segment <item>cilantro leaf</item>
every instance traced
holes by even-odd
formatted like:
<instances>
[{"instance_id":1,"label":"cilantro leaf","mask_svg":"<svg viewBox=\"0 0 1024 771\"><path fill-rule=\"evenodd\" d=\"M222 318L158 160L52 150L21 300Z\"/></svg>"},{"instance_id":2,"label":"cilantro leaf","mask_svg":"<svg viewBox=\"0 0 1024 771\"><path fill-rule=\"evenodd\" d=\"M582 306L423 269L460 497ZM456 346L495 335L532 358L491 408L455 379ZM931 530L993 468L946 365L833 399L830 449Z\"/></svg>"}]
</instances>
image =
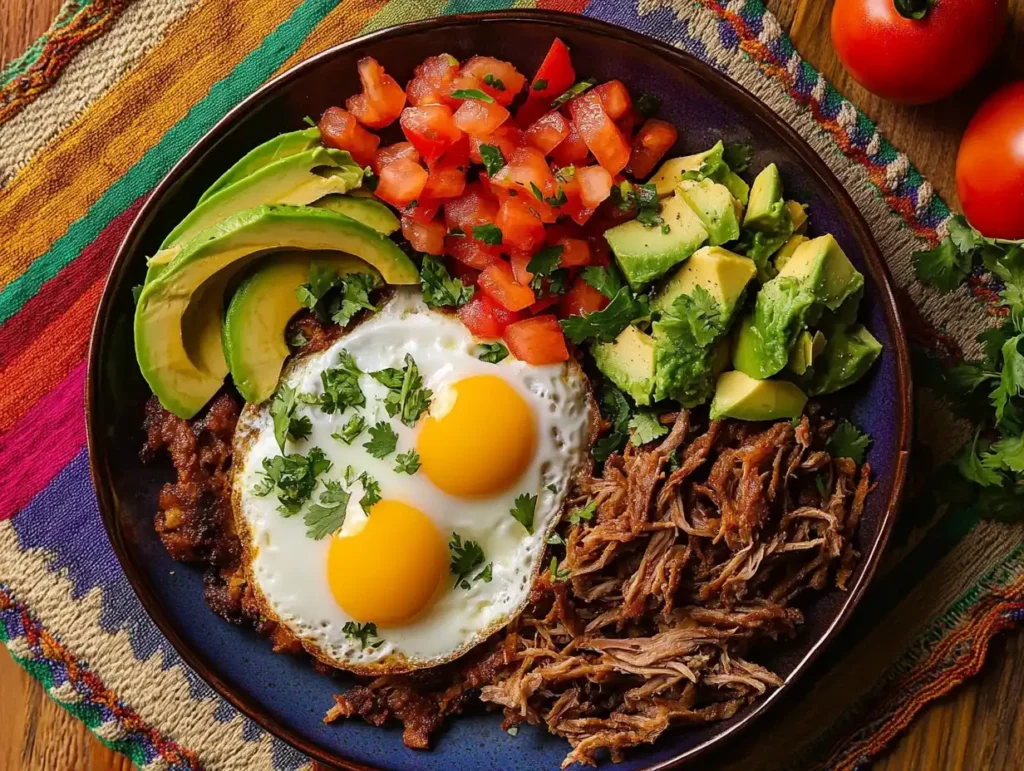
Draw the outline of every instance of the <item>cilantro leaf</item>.
<instances>
[{"instance_id":1,"label":"cilantro leaf","mask_svg":"<svg viewBox=\"0 0 1024 771\"><path fill-rule=\"evenodd\" d=\"M557 533L553 533L547 538L546 543L550 545L559 545L564 546L566 543L563 537Z\"/></svg>"},{"instance_id":2,"label":"cilantro leaf","mask_svg":"<svg viewBox=\"0 0 1024 771\"><path fill-rule=\"evenodd\" d=\"M478 543L470 540L463 542L461 536L454 531L449 542L450 558L450 572L456 577L454 586L468 590L471 586L468 579L476 569L483 565L485 558L483 550ZM473 580L479 580L483 574L478 574Z\"/></svg>"},{"instance_id":3,"label":"cilantro leaf","mask_svg":"<svg viewBox=\"0 0 1024 771\"><path fill-rule=\"evenodd\" d=\"M513 507L510 512L513 518L522 525L531 535L533 532L533 528L537 499L537 495L521 494L515 498Z\"/></svg>"},{"instance_id":4,"label":"cilantro leaf","mask_svg":"<svg viewBox=\"0 0 1024 771\"><path fill-rule=\"evenodd\" d=\"M452 277L439 259L429 256L425 256L421 268L421 284L424 301L429 308L434 309L444 307L460 307L473 298L474 288L466 285L459 280Z\"/></svg>"},{"instance_id":5,"label":"cilantro leaf","mask_svg":"<svg viewBox=\"0 0 1024 771\"><path fill-rule=\"evenodd\" d=\"M295 454L277 456L265 458L262 463L264 480L259 487L258 494L266 494L271 489L277 488L279 505L278 511L287 516L291 516L299 512L302 506L311 496L317 484L317 477L331 468L331 463L320 448L312 447L307 455Z\"/></svg>"},{"instance_id":6,"label":"cilantro leaf","mask_svg":"<svg viewBox=\"0 0 1024 771\"><path fill-rule=\"evenodd\" d=\"M479 89L458 89L451 92L452 99L472 99L481 101L487 103L495 103L494 98Z\"/></svg>"},{"instance_id":7,"label":"cilantro leaf","mask_svg":"<svg viewBox=\"0 0 1024 771\"><path fill-rule=\"evenodd\" d=\"M421 466L420 457L415 450L410 450L405 453L401 453L396 456L396 462L395 469L396 473L405 473L411 475L416 473Z\"/></svg>"},{"instance_id":8,"label":"cilantro leaf","mask_svg":"<svg viewBox=\"0 0 1024 771\"><path fill-rule=\"evenodd\" d=\"M957 462L958 469L964 478L982 487L1003 486L1004 477L997 471L984 463L978 452L979 436L976 432L974 439L970 445L966 447Z\"/></svg>"},{"instance_id":9,"label":"cilantro leaf","mask_svg":"<svg viewBox=\"0 0 1024 771\"><path fill-rule=\"evenodd\" d=\"M338 431L332 432L332 437L349 445L362 433L366 426L366 421L365 417L357 413L352 415L344 426Z\"/></svg>"},{"instance_id":10,"label":"cilantro leaf","mask_svg":"<svg viewBox=\"0 0 1024 771\"><path fill-rule=\"evenodd\" d=\"M862 431L848 421L840 419L829 441L829 449L833 457L842 457L852 459L856 465L863 464L867 450L873 440L870 435Z\"/></svg>"},{"instance_id":11,"label":"cilantro leaf","mask_svg":"<svg viewBox=\"0 0 1024 771\"><path fill-rule=\"evenodd\" d=\"M500 148L489 144L480 144L479 151L488 176L492 178L506 165L506 160Z\"/></svg>"},{"instance_id":12,"label":"cilantro leaf","mask_svg":"<svg viewBox=\"0 0 1024 771\"><path fill-rule=\"evenodd\" d=\"M552 109L557 109L567 102L588 90L596 84L596 79L587 79L576 83L570 87L550 103Z\"/></svg>"},{"instance_id":13,"label":"cilantro leaf","mask_svg":"<svg viewBox=\"0 0 1024 771\"><path fill-rule=\"evenodd\" d=\"M502 242L502 232L495 224L479 224L471 227L471 234L472 238L485 244L490 245L500 245Z\"/></svg>"},{"instance_id":14,"label":"cilantro leaf","mask_svg":"<svg viewBox=\"0 0 1024 771\"><path fill-rule=\"evenodd\" d=\"M378 307L369 301L369 293L376 287L376 279L368 273L353 273L347 275L342 284L341 296L336 304L331 306L331 319L342 326L346 326L357 312L364 309L374 313Z\"/></svg>"},{"instance_id":15,"label":"cilantro leaf","mask_svg":"<svg viewBox=\"0 0 1024 771\"><path fill-rule=\"evenodd\" d=\"M342 629L344 635L348 638L358 640L362 651L368 647L376 648L383 644L384 640L379 638L375 623L369 622L362 624L352 621L345 623Z\"/></svg>"},{"instance_id":16,"label":"cilantro leaf","mask_svg":"<svg viewBox=\"0 0 1024 771\"><path fill-rule=\"evenodd\" d=\"M557 557L552 556L549 569L550 578L552 582L560 582L565 581L569 578L570 574L567 569L559 568Z\"/></svg>"},{"instance_id":17,"label":"cilantro leaf","mask_svg":"<svg viewBox=\"0 0 1024 771\"><path fill-rule=\"evenodd\" d=\"M590 266L583 269L582 274L584 281L610 299L623 287L623 281L617 270L610 266Z\"/></svg>"},{"instance_id":18,"label":"cilantro leaf","mask_svg":"<svg viewBox=\"0 0 1024 771\"><path fill-rule=\"evenodd\" d=\"M912 256L912 260L916 276L922 283L931 285L942 291L950 291L959 286L970 273L972 266L972 255L958 250L951 238L946 238L934 249L915 252Z\"/></svg>"},{"instance_id":19,"label":"cilantro leaf","mask_svg":"<svg viewBox=\"0 0 1024 771\"><path fill-rule=\"evenodd\" d=\"M628 424L633 431L630 440L635 446L642 446L668 433L668 428L660 423L654 413L648 410L639 410Z\"/></svg>"},{"instance_id":20,"label":"cilantro leaf","mask_svg":"<svg viewBox=\"0 0 1024 771\"><path fill-rule=\"evenodd\" d=\"M365 397L359 384L359 379L362 373L350 352L344 349L339 352L339 361L338 366L321 371L321 381L324 391L321 400L321 410L327 413L341 412L348 407L360 407L365 405Z\"/></svg>"},{"instance_id":21,"label":"cilantro leaf","mask_svg":"<svg viewBox=\"0 0 1024 771\"><path fill-rule=\"evenodd\" d=\"M372 457L382 459L396 451L398 436L390 424L385 421L381 421L369 428L370 438L363 446Z\"/></svg>"},{"instance_id":22,"label":"cilantro leaf","mask_svg":"<svg viewBox=\"0 0 1024 771\"><path fill-rule=\"evenodd\" d=\"M646 298L634 296L627 287L621 287L604 309L590 313L570 316L559 322L566 335L573 343L580 344L590 338L602 342L611 342L633 321L648 314Z\"/></svg>"},{"instance_id":23,"label":"cilantro leaf","mask_svg":"<svg viewBox=\"0 0 1024 771\"><path fill-rule=\"evenodd\" d=\"M747 143L725 143L722 155L723 160L733 172L740 173L748 169L751 162L754 150L753 146Z\"/></svg>"},{"instance_id":24,"label":"cilantro leaf","mask_svg":"<svg viewBox=\"0 0 1024 771\"><path fill-rule=\"evenodd\" d=\"M326 489L319 495L319 502L310 505L304 517L304 521L307 527L307 536L315 540L319 540L341 528L344 523L346 512L346 508L350 499L350 493L344 490L338 481L330 480L325 483Z\"/></svg>"},{"instance_id":25,"label":"cilantro leaf","mask_svg":"<svg viewBox=\"0 0 1024 771\"><path fill-rule=\"evenodd\" d=\"M985 465L994 468L1004 468L1017 474L1024 474L1024 434L1020 435L1005 437L991 444L989 455L985 457Z\"/></svg>"},{"instance_id":26,"label":"cilantro leaf","mask_svg":"<svg viewBox=\"0 0 1024 771\"><path fill-rule=\"evenodd\" d=\"M509 354L508 348L502 343L498 342L492 343L482 343L477 347L481 350L477 355L478 359L485 362L497 364L507 358Z\"/></svg>"},{"instance_id":27,"label":"cilantro leaf","mask_svg":"<svg viewBox=\"0 0 1024 771\"><path fill-rule=\"evenodd\" d=\"M996 412L996 424L1002 422L1010 399L1019 395L1024 389L1024 356L1020 351L1020 343L1024 338L1023 334L1009 339L1004 344L1001 351L1002 359L1002 370L999 384L990 397Z\"/></svg>"},{"instance_id":28,"label":"cilantro leaf","mask_svg":"<svg viewBox=\"0 0 1024 771\"><path fill-rule=\"evenodd\" d=\"M487 85L499 91L505 91L506 88L502 80L490 73L486 73L483 78L483 82Z\"/></svg>"},{"instance_id":29,"label":"cilantro leaf","mask_svg":"<svg viewBox=\"0 0 1024 771\"><path fill-rule=\"evenodd\" d=\"M607 434L596 441L591 452L593 458L599 462L604 462L612 454L621 450L627 442L630 417L630 406L624 394L617 387L607 383L601 393L600 411L603 418L610 423L611 427Z\"/></svg>"},{"instance_id":30,"label":"cilantro leaf","mask_svg":"<svg viewBox=\"0 0 1024 771\"><path fill-rule=\"evenodd\" d=\"M548 80L540 78L534 81L531 87L533 91L541 91L545 90L548 86Z\"/></svg>"},{"instance_id":31,"label":"cilantro leaf","mask_svg":"<svg viewBox=\"0 0 1024 771\"><path fill-rule=\"evenodd\" d=\"M288 437L297 442L307 438L312 433L312 424L311 420L308 416L304 416L293 417L289 420L288 427Z\"/></svg>"},{"instance_id":32,"label":"cilantro leaf","mask_svg":"<svg viewBox=\"0 0 1024 771\"><path fill-rule=\"evenodd\" d=\"M638 112L645 118L651 118L659 112L661 105L661 99L648 93L641 93L636 100L634 104Z\"/></svg>"},{"instance_id":33,"label":"cilantro leaf","mask_svg":"<svg viewBox=\"0 0 1024 771\"><path fill-rule=\"evenodd\" d=\"M370 476L367 472L363 472L358 478L363 488L363 495L359 502L361 507L368 516L372 506L381 500L381 491L379 483L374 477Z\"/></svg>"},{"instance_id":34,"label":"cilantro leaf","mask_svg":"<svg viewBox=\"0 0 1024 771\"><path fill-rule=\"evenodd\" d=\"M423 387L422 377L410 353L405 355L405 368L400 370L392 368L371 373L372 377L382 383L389 391L384 402L388 415L392 417L399 415L402 422L409 427L413 427L422 413L428 409L430 400L433 395L431 390Z\"/></svg>"},{"instance_id":35,"label":"cilantro leaf","mask_svg":"<svg viewBox=\"0 0 1024 771\"><path fill-rule=\"evenodd\" d=\"M577 524L583 521L591 521L597 509L597 499L589 501L585 506L573 510L570 514L568 520L570 524Z\"/></svg>"},{"instance_id":36,"label":"cilantro leaf","mask_svg":"<svg viewBox=\"0 0 1024 771\"><path fill-rule=\"evenodd\" d=\"M288 436L292 417L296 408L296 389L286 384L282 383L271 399L270 412L274 427L274 435L279 447L283 453L286 440Z\"/></svg>"},{"instance_id":37,"label":"cilantro leaf","mask_svg":"<svg viewBox=\"0 0 1024 771\"><path fill-rule=\"evenodd\" d=\"M527 265L527 271L534 275L530 285L548 276L558 268L564 249L564 245L556 244L542 249L532 256Z\"/></svg>"},{"instance_id":38,"label":"cilantro leaf","mask_svg":"<svg viewBox=\"0 0 1024 771\"><path fill-rule=\"evenodd\" d=\"M295 294L301 305L311 310L316 309L320 301L326 296L329 291L339 284L341 280L336 270L327 263L314 260L310 265L309 282L301 285L295 289Z\"/></svg>"},{"instance_id":39,"label":"cilantro leaf","mask_svg":"<svg viewBox=\"0 0 1024 771\"><path fill-rule=\"evenodd\" d=\"M474 577L473 581L482 581L489 584L492 580L493 563L489 563Z\"/></svg>"}]
</instances>

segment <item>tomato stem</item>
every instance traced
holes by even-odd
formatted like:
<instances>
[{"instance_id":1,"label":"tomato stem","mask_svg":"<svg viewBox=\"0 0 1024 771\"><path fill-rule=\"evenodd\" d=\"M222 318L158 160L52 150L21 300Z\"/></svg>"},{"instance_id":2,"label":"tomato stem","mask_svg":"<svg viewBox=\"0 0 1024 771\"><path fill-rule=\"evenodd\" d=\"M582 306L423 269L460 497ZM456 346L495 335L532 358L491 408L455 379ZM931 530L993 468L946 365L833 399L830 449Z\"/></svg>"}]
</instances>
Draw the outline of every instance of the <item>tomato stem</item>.
<instances>
[{"instance_id":1,"label":"tomato stem","mask_svg":"<svg viewBox=\"0 0 1024 771\"><path fill-rule=\"evenodd\" d=\"M902 16L909 19L920 20L925 17L930 7L934 4L934 0L893 0L896 11Z\"/></svg>"}]
</instances>

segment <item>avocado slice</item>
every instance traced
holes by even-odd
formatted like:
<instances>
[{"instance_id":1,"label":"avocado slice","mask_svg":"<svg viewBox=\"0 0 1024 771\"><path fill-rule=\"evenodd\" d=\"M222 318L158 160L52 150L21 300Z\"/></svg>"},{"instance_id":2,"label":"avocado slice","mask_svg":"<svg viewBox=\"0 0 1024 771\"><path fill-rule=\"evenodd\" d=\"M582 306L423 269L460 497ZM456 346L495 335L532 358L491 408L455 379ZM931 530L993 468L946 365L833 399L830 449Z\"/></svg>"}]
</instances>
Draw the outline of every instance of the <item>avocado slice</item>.
<instances>
[{"instance_id":1,"label":"avocado slice","mask_svg":"<svg viewBox=\"0 0 1024 771\"><path fill-rule=\"evenodd\" d=\"M864 277L855 269L831 235L826 235L800 244L775 278L764 284L757 296L753 313L745 318L739 329L733 360L735 368L757 379L764 379L781 371L787 364L792 347L801 331L816 320L824 309L836 310L850 297L856 295L863 287Z\"/></svg>"},{"instance_id":2,"label":"avocado slice","mask_svg":"<svg viewBox=\"0 0 1024 771\"><path fill-rule=\"evenodd\" d=\"M319 147L277 160L212 195L190 212L164 240L159 251L149 261L145 284L153 281L178 254L174 247L182 247L202 231L240 211L264 204L286 204L305 205L331 193L343 193L361 185L363 172L347 152Z\"/></svg>"},{"instance_id":3,"label":"avocado slice","mask_svg":"<svg viewBox=\"0 0 1024 771\"><path fill-rule=\"evenodd\" d=\"M339 275L363 272L373 275L378 286L382 283L379 272L360 259L336 252L297 251L275 254L259 261L254 269L239 283L225 312L222 335L224 356L236 387L247 402L258 404L270 397L276 389L284 362L290 352L285 340L285 332L288 322L302 307L296 295L296 289L309 281L311 266L315 261Z\"/></svg>"},{"instance_id":4,"label":"avocado slice","mask_svg":"<svg viewBox=\"0 0 1024 771\"><path fill-rule=\"evenodd\" d=\"M680 197L674 195L659 202L659 213L664 221L664 226L649 227L636 220L626 222L606 231L604 235L629 284L635 289L641 288L693 254L707 240L707 232L701 222Z\"/></svg>"},{"instance_id":5,"label":"avocado slice","mask_svg":"<svg viewBox=\"0 0 1024 771\"><path fill-rule=\"evenodd\" d=\"M618 387L633 398L638 405L649 405L654 385L654 338L632 325L625 328L613 342L599 344L593 347L592 352L596 363L601 372Z\"/></svg>"},{"instance_id":6,"label":"avocado slice","mask_svg":"<svg viewBox=\"0 0 1024 771\"><path fill-rule=\"evenodd\" d=\"M773 234L777 234L785 230L787 235L792 232L792 222L789 209L783 199L781 179L776 164L772 163L765 167L756 177L750 191L749 201L743 223L744 228Z\"/></svg>"},{"instance_id":7,"label":"avocado slice","mask_svg":"<svg viewBox=\"0 0 1024 771\"><path fill-rule=\"evenodd\" d=\"M658 195L662 197L672 194L686 172L699 172L717 182L726 186L733 195L741 204L746 205L749 193L749 187L746 182L733 172L723 160L724 144L720 140L710 149L701 153L666 160L648 182L655 185Z\"/></svg>"},{"instance_id":8,"label":"avocado slice","mask_svg":"<svg viewBox=\"0 0 1024 771\"><path fill-rule=\"evenodd\" d=\"M814 396L832 393L853 384L864 376L881 354L882 346L862 324L856 324L834 332L828 340L807 384L807 390L810 395Z\"/></svg>"},{"instance_id":9,"label":"avocado slice","mask_svg":"<svg viewBox=\"0 0 1024 771\"><path fill-rule=\"evenodd\" d=\"M756 380L738 371L728 371L719 376L710 410L710 419L715 420L726 417L750 421L794 419L801 415L808 398L797 385L784 380Z\"/></svg>"},{"instance_id":10,"label":"avocado slice","mask_svg":"<svg viewBox=\"0 0 1024 771\"><path fill-rule=\"evenodd\" d=\"M400 221L388 206L374 198L364 197L358 197L351 195L327 195L311 205L317 208L324 208L352 218L372 228L383 235L389 235L397 231L400 227Z\"/></svg>"},{"instance_id":11,"label":"avocado slice","mask_svg":"<svg viewBox=\"0 0 1024 771\"><path fill-rule=\"evenodd\" d=\"M697 286L703 286L719 304L723 326L728 324L747 285L756 273L756 267L751 260L718 246L706 246L696 251L664 284L651 300L652 311L665 313L679 295L692 293Z\"/></svg>"},{"instance_id":12,"label":"avocado slice","mask_svg":"<svg viewBox=\"0 0 1024 771\"><path fill-rule=\"evenodd\" d=\"M317 126L301 130L282 134L252 149L216 180L203 194L197 203L199 205L221 190L250 175L267 165L283 158L319 147L321 143L321 136Z\"/></svg>"},{"instance_id":13,"label":"avocado slice","mask_svg":"<svg viewBox=\"0 0 1024 771\"><path fill-rule=\"evenodd\" d=\"M209 350L209 335L202 336L204 356L198 356L195 329L220 329L223 322L223 296L216 291L260 254L269 250L294 249L343 251L361 258L377 269L388 284L416 284L420 277L414 264L392 241L363 224L330 210L309 207L269 205L239 212L204 232L184 246L162 273L143 289L136 308L134 327L136 355L143 376L166 409L181 417L190 418L200 410L223 384L214 367L203 366L203 360L218 358ZM185 315L194 297L199 301L189 313L190 323L185 325Z\"/></svg>"},{"instance_id":14,"label":"avocado slice","mask_svg":"<svg viewBox=\"0 0 1024 771\"><path fill-rule=\"evenodd\" d=\"M677 189L677 193L700 219L708 233L708 244L719 245L739 238L742 206L725 186L707 178L700 180L682 180Z\"/></svg>"}]
</instances>

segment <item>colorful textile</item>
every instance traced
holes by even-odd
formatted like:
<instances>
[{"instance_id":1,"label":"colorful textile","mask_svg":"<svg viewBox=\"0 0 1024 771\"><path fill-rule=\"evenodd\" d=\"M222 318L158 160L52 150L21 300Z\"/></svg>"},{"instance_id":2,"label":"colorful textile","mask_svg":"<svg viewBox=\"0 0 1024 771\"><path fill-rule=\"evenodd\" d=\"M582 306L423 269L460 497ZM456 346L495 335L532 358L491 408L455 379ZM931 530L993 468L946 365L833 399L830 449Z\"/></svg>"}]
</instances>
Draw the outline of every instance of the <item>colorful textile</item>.
<instances>
[{"instance_id":1,"label":"colorful textile","mask_svg":"<svg viewBox=\"0 0 1024 771\"><path fill-rule=\"evenodd\" d=\"M309 761L241 716L186 667L142 610L106 540L88 473L83 416L85 357L92 318L113 253L149 191L196 139L257 86L297 62L346 38L401 22L440 14L534 5L520 0L217 0L74 0L48 34L0 75L0 353L0 639L55 700L143 769L299 769ZM787 709L770 713L743 742L744 767L787 768L853 769L881 750L925 704L977 672L992 636L1024 617L1024 527L981 519L969 506L936 506L925 493L930 470L953 455L970 431L936 396L920 388L912 491L871 589L846 630L804 678ZM947 365L978 350L973 336L991 321L992 278L978 275L969 287L942 297L914 282L909 255L939 237L950 212L909 161L880 135L874 125L803 60L760 0L540 0L536 3L617 23L683 48L732 76L793 125L836 172L868 220L895 276L919 366Z\"/></svg>"}]
</instances>

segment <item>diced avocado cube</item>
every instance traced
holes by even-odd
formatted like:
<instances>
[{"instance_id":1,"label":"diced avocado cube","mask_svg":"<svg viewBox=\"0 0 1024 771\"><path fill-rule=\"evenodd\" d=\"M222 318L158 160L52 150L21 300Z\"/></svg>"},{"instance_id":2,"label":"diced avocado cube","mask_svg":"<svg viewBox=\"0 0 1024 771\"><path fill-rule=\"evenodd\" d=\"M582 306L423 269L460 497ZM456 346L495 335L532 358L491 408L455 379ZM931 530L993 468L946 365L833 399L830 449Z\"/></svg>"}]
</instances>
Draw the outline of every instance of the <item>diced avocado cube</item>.
<instances>
[{"instance_id":1,"label":"diced avocado cube","mask_svg":"<svg viewBox=\"0 0 1024 771\"><path fill-rule=\"evenodd\" d=\"M749 193L749 187L746 182L733 172L723 160L724 145L720 140L710 149L701 153L666 160L649 181L656 186L658 196L662 197L672 194L686 172L699 172L703 169L708 172L707 176L715 181L725 185L741 204L746 205Z\"/></svg>"},{"instance_id":2,"label":"diced avocado cube","mask_svg":"<svg viewBox=\"0 0 1024 771\"><path fill-rule=\"evenodd\" d=\"M882 346L862 324L856 324L836 332L828 339L820 358L815 364L813 374L807 386L808 393L815 396L832 393L853 384L864 376L881 354Z\"/></svg>"},{"instance_id":3,"label":"diced avocado cube","mask_svg":"<svg viewBox=\"0 0 1024 771\"><path fill-rule=\"evenodd\" d=\"M801 415L808 398L796 384L783 380L756 380L738 371L730 371L722 374L718 379L709 415L713 421L725 417L751 421L794 419Z\"/></svg>"},{"instance_id":4,"label":"diced avocado cube","mask_svg":"<svg viewBox=\"0 0 1024 771\"><path fill-rule=\"evenodd\" d=\"M785 203L789 213L793 228L793 233L802 234L806 229L808 218L806 207L802 204L794 200L787 200Z\"/></svg>"},{"instance_id":5,"label":"diced avocado cube","mask_svg":"<svg viewBox=\"0 0 1024 771\"><path fill-rule=\"evenodd\" d=\"M677 188L677 193L700 219L708 235L708 242L712 245L719 245L739 238L740 228L741 205L725 186L708 179L700 180L683 180Z\"/></svg>"},{"instance_id":6,"label":"diced avocado cube","mask_svg":"<svg viewBox=\"0 0 1024 771\"><path fill-rule=\"evenodd\" d=\"M649 405L654 385L654 341L652 337L631 324L625 328L613 342L600 344L593 347L592 352L596 363L601 372L618 387L633 398L638 405Z\"/></svg>"},{"instance_id":7,"label":"diced avocado cube","mask_svg":"<svg viewBox=\"0 0 1024 771\"><path fill-rule=\"evenodd\" d=\"M792 232L792 222L790 218L790 211L782 197L782 185L777 166L773 163L767 166L757 175L751 188L749 201L743 223L744 228L772 234L788 234Z\"/></svg>"},{"instance_id":8,"label":"diced avocado cube","mask_svg":"<svg viewBox=\"0 0 1024 771\"><path fill-rule=\"evenodd\" d=\"M626 279L634 289L638 289L664 274L689 257L707 240L707 232L700 220L679 196L674 195L659 202L659 213L665 223L661 226L649 227L636 220L626 222L606 231L604 235Z\"/></svg>"},{"instance_id":9,"label":"diced avocado cube","mask_svg":"<svg viewBox=\"0 0 1024 771\"><path fill-rule=\"evenodd\" d=\"M817 302L831 310L835 310L852 294L860 289L864 282L863 275L856 270L832 235L825 235L801 243L779 271L779 277L794 277L813 293Z\"/></svg>"},{"instance_id":10,"label":"diced avocado cube","mask_svg":"<svg viewBox=\"0 0 1024 771\"><path fill-rule=\"evenodd\" d=\"M789 237L780 249L776 253L774 259L774 263L776 271L780 271L792 256L798 246L809 239L805 236L796 234Z\"/></svg>"},{"instance_id":11,"label":"diced avocado cube","mask_svg":"<svg viewBox=\"0 0 1024 771\"><path fill-rule=\"evenodd\" d=\"M727 325L747 285L756 273L756 267L751 260L718 246L707 246L698 250L667 280L651 300L652 311L664 313L670 308L675 298L683 294L691 294L698 285L706 289L719 304L723 325Z\"/></svg>"}]
</instances>

